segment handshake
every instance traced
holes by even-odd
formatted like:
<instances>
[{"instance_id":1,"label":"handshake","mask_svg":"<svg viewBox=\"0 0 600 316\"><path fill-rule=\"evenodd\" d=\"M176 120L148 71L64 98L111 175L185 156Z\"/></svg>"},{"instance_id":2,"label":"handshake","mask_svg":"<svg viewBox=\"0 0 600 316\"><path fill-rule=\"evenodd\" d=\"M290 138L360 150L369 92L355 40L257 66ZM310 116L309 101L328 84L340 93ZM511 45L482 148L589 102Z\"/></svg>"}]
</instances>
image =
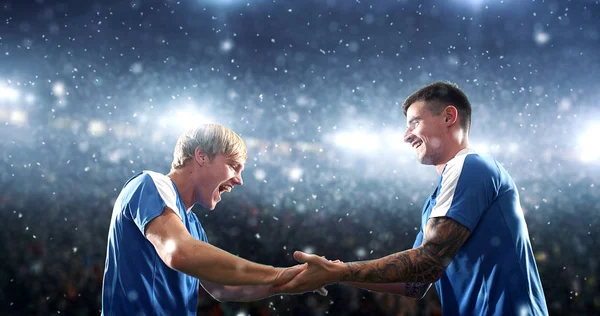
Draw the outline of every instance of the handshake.
<instances>
[{"instance_id":1,"label":"handshake","mask_svg":"<svg viewBox=\"0 0 600 316\"><path fill-rule=\"evenodd\" d=\"M315 291L324 296L328 293L324 286L340 282L348 269L344 263L338 260L332 261L320 256L305 253L297 250L294 254L294 259L302 264L287 268L278 268L277 275L271 289L271 294L285 293L292 294L301 294L307 292Z\"/></svg>"}]
</instances>

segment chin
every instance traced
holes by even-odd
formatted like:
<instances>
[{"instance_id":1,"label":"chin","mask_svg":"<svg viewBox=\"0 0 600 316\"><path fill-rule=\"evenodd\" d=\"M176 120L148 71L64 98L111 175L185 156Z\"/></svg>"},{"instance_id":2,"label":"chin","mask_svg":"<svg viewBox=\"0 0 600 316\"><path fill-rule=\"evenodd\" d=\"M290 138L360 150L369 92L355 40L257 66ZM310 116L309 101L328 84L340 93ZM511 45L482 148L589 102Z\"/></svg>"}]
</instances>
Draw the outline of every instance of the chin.
<instances>
[{"instance_id":1,"label":"chin","mask_svg":"<svg viewBox=\"0 0 600 316\"><path fill-rule=\"evenodd\" d=\"M421 156L423 157L419 157L419 162L424 165L433 165L433 162L431 158L426 156Z\"/></svg>"},{"instance_id":2,"label":"chin","mask_svg":"<svg viewBox=\"0 0 600 316\"><path fill-rule=\"evenodd\" d=\"M217 202L213 200L210 201L210 202L203 206L207 209L212 211L213 210L214 210L218 202Z\"/></svg>"},{"instance_id":3,"label":"chin","mask_svg":"<svg viewBox=\"0 0 600 316\"><path fill-rule=\"evenodd\" d=\"M203 207L209 210L214 210L216 206L217 202L213 200L209 200L208 203L207 203L203 201L197 201L196 203L201 205Z\"/></svg>"}]
</instances>

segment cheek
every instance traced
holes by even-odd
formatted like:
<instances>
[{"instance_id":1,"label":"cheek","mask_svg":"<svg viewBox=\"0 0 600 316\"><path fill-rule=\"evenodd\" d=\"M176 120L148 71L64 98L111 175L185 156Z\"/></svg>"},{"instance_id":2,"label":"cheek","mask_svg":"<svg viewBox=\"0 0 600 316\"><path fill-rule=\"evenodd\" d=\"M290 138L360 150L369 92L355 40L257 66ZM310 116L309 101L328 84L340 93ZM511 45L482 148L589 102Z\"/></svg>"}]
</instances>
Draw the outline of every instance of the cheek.
<instances>
[{"instance_id":1,"label":"cheek","mask_svg":"<svg viewBox=\"0 0 600 316\"><path fill-rule=\"evenodd\" d=\"M428 145L428 147L433 148L439 148L441 147L443 142L442 142L441 138L435 137L431 137L433 138L429 138Z\"/></svg>"},{"instance_id":2,"label":"cheek","mask_svg":"<svg viewBox=\"0 0 600 316\"><path fill-rule=\"evenodd\" d=\"M442 137L436 134L434 129L433 131L430 127L429 131L421 130L423 129L415 130L414 134L421 139L425 143L427 147L432 148L437 148L441 147L443 143L442 138Z\"/></svg>"}]
</instances>

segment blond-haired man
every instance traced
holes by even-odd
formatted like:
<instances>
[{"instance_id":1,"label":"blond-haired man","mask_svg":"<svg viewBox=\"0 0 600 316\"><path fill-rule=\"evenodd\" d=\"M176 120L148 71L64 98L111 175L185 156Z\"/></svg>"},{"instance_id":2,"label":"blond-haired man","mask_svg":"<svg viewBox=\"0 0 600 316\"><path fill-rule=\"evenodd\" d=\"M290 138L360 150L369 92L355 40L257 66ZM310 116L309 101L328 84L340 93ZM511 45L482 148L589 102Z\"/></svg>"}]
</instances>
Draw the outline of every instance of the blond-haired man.
<instances>
[{"instance_id":1,"label":"blond-haired man","mask_svg":"<svg viewBox=\"0 0 600 316\"><path fill-rule=\"evenodd\" d=\"M240 136L227 128L216 124L206 124L186 132L179 137L174 152L174 157L170 173L166 175L150 171L140 172L127 181L115 203L110 224L103 287L102 306L104 315L196 315L199 284L218 301L248 301L257 300L274 294L272 285L286 283L303 270L303 266L280 268L254 263L240 258L209 244L204 230L197 217L190 209L196 202L213 211L224 192L229 192L236 186L243 185L242 174L247 156L246 146Z\"/></svg>"}]
</instances>

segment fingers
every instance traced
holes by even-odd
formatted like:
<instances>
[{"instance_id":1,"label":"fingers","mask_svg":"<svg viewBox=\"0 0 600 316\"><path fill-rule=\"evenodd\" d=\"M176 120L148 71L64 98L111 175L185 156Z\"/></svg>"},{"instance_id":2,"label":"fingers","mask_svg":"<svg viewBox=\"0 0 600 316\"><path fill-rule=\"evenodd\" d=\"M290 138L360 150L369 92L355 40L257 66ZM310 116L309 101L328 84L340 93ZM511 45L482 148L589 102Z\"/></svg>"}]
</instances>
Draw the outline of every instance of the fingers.
<instances>
[{"instance_id":1,"label":"fingers","mask_svg":"<svg viewBox=\"0 0 600 316\"><path fill-rule=\"evenodd\" d=\"M297 280L293 279L292 280L284 284L280 284L273 287L273 290L278 293L296 293L300 294L304 292L300 291L299 292L298 285L299 287Z\"/></svg>"},{"instance_id":2,"label":"fingers","mask_svg":"<svg viewBox=\"0 0 600 316\"><path fill-rule=\"evenodd\" d=\"M294 259L297 261L301 263L305 263L307 262L307 258L311 255L309 255L303 252L299 251L295 251L293 255Z\"/></svg>"},{"instance_id":3,"label":"fingers","mask_svg":"<svg viewBox=\"0 0 600 316\"><path fill-rule=\"evenodd\" d=\"M281 269L273 283L277 285L279 285L287 283L296 277L301 272L306 270L307 266L307 264L301 264L303 265L298 265L286 268L279 268L277 269Z\"/></svg>"},{"instance_id":4,"label":"fingers","mask_svg":"<svg viewBox=\"0 0 600 316\"><path fill-rule=\"evenodd\" d=\"M314 264L323 265L328 261L324 256L320 256L312 254L307 254L303 252L299 251L295 251L293 255L295 260L302 263L310 263Z\"/></svg>"}]
</instances>

